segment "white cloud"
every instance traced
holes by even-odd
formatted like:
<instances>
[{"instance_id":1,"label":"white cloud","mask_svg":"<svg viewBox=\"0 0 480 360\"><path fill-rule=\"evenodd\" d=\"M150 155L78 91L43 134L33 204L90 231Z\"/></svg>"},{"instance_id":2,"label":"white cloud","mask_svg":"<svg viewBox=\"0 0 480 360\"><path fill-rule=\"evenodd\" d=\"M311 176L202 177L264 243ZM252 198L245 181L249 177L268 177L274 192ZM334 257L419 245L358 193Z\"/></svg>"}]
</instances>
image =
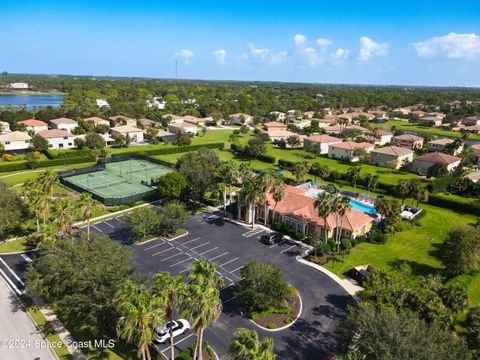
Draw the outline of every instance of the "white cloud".
<instances>
[{"instance_id":1,"label":"white cloud","mask_svg":"<svg viewBox=\"0 0 480 360\"><path fill-rule=\"evenodd\" d=\"M377 56L386 56L388 52L389 48L389 43L377 43L370 38L364 36L360 37L360 49L358 55L358 59L362 61L367 61Z\"/></svg>"},{"instance_id":2,"label":"white cloud","mask_svg":"<svg viewBox=\"0 0 480 360\"><path fill-rule=\"evenodd\" d=\"M225 64L225 61L227 53L225 49L220 49L212 51L212 54L216 61L221 64Z\"/></svg>"},{"instance_id":3,"label":"white cloud","mask_svg":"<svg viewBox=\"0 0 480 360\"><path fill-rule=\"evenodd\" d=\"M188 49L183 49L176 53L175 52L175 57L183 60L185 64L190 64L190 60L194 57L194 55L192 51Z\"/></svg>"},{"instance_id":4,"label":"white cloud","mask_svg":"<svg viewBox=\"0 0 480 360\"><path fill-rule=\"evenodd\" d=\"M261 48L257 47L252 43L248 43L249 50L249 54L243 54L243 60L250 60L256 63L269 64L274 64L279 63L283 61L287 58L288 54L286 51L274 51L268 48Z\"/></svg>"},{"instance_id":5,"label":"white cloud","mask_svg":"<svg viewBox=\"0 0 480 360\"><path fill-rule=\"evenodd\" d=\"M329 39L325 38L318 38L316 41L317 46L322 47L326 47L333 44L333 41Z\"/></svg>"},{"instance_id":6,"label":"white cloud","mask_svg":"<svg viewBox=\"0 0 480 360\"><path fill-rule=\"evenodd\" d=\"M295 46L300 47L300 46L304 46L306 43L306 37L304 35L300 34L296 34L294 37L294 42Z\"/></svg>"},{"instance_id":7,"label":"white cloud","mask_svg":"<svg viewBox=\"0 0 480 360\"><path fill-rule=\"evenodd\" d=\"M330 55L332 59L332 60L336 61L348 59L349 55L350 55L350 51L347 49L338 48L335 52Z\"/></svg>"},{"instance_id":8,"label":"white cloud","mask_svg":"<svg viewBox=\"0 0 480 360\"><path fill-rule=\"evenodd\" d=\"M424 41L413 43L413 45L419 57L426 58L468 59L473 59L480 56L480 36L474 33L461 34L457 33L450 33L446 35L438 37L433 37Z\"/></svg>"}]
</instances>

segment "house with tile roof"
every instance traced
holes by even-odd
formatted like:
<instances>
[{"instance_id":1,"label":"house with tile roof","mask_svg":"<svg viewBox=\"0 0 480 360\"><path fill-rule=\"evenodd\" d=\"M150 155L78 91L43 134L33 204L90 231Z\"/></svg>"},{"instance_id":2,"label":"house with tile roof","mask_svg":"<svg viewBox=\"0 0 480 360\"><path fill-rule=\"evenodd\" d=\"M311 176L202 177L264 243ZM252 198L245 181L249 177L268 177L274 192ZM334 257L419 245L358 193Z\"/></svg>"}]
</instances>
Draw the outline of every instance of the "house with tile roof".
<instances>
[{"instance_id":1,"label":"house with tile roof","mask_svg":"<svg viewBox=\"0 0 480 360\"><path fill-rule=\"evenodd\" d=\"M137 125L139 125L147 128L148 127L157 127L161 126L161 123L157 122L156 121L144 118L137 120Z\"/></svg>"},{"instance_id":2,"label":"house with tile roof","mask_svg":"<svg viewBox=\"0 0 480 360\"><path fill-rule=\"evenodd\" d=\"M355 162L360 160L358 156L357 157L355 153L357 149L363 149L366 153L370 153L374 149L374 145L370 143L364 142L357 143L350 141L345 141L345 142L330 144L328 151L328 157L330 158L342 160L346 161Z\"/></svg>"},{"instance_id":3,"label":"house with tile roof","mask_svg":"<svg viewBox=\"0 0 480 360\"><path fill-rule=\"evenodd\" d=\"M198 132L198 128L196 125L184 122L182 123L174 123L168 124L168 131L174 134L178 135L182 134L195 136Z\"/></svg>"},{"instance_id":4,"label":"house with tile roof","mask_svg":"<svg viewBox=\"0 0 480 360\"><path fill-rule=\"evenodd\" d=\"M480 179L480 171L474 171L476 172L472 172L464 176L467 178L471 180L472 182L477 183Z\"/></svg>"},{"instance_id":5,"label":"house with tile roof","mask_svg":"<svg viewBox=\"0 0 480 360\"><path fill-rule=\"evenodd\" d=\"M420 156L414 159L413 164L418 174L422 175L426 175L430 167L436 163L444 163L447 167L448 171L453 171L460 164L461 158L439 152L431 152L433 153L428 153Z\"/></svg>"},{"instance_id":6,"label":"house with tile roof","mask_svg":"<svg viewBox=\"0 0 480 360\"><path fill-rule=\"evenodd\" d=\"M279 121L283 122L285 120L286 116L286 114L282 112L277 111L273 111L268 114L275 116L277 121Z\"/></svg>"},{"instance_id":7,"label":"house with tile roof","mask_svg":"<svg viewBox=\"0 0 480 360\"><path fill-rule=\"evenodd\" d=\"M65 130L52 129L50 130L45 130L38 133L38 135L46 139L49 144L49 148L54 149L66 149L74 147L74 135L69 132Z\"/></svg>"},{"instance_id":8,"label":"house with tile roof","mask_svg":"<svg viewBox=\"0 0 480 360\"><path fill-rule=\"evenodd\" d=\"M267 132L272 131L277 131L281 130L286 131L287 129L287 125L284 123L276 121L270 121L272 122L268 122L264 123L263 128L263 130Z\"/></svg>"},{"instance_id":9,"label":"house with tile roof","mask_svg":"<svg viewBox=\"0 0 480 360\"><path fill-rule=\"evenodd\" d=\"M185 115L187 116L183 116L184 122L194 125L199 126L204 126L206 125L206 121L204 118L200 118L195 116L189 115Z\"/></svg>"},{"instance_id":10,"label":"house with tile roof","mask_svg":"<svg viewBox=\"0 0 480 360\"><path fill-rule=\"evenodd\" d=\"M316 198L308 195L308 189L299 187L286 186L284 196L281 201L277 202L273 199L273 195L269 193L266 195L268 218L281 222L288 226L291 226L298 232L309 235L309 234L320 233L323 237L326 232L328 237L332 237L336 232L341 231L342 237L353 238L366 234L372 227L376 217L355 209L351 209L346 213L343 226L335 221L335 214L331 214L327 217L326 221L318 215L318 211L314 206ZM258 210L259 220L265 216L263 206L259 206Z\"/></svg>"},{"instance_id":11,"label":"house with tile roof","mask_svg":"<svg viewBox=\"0 0 480 360\"><path fill-rule=\"evenodd\" d=\"M248 114L241 113L237 113L235 114L230 114L229 117L230 121L234 124L239 125L245 124L249 124L253 122L253 116L252 116Z\"/></svg>"},{"instance_id":12,"label":"house with tile roof","mask_svg":"<svg viewBox=\"0 0 480 360\"><path fill-rule=\"evenodd\" d=\"M421 149L423 147L424 139L421 137L415 135L409 134L401 134L403 135L394 136L392 139L392 143L397 146L402 147L403 147L415 150Z\"/></svg>"},{"instance_id":13,"label":"house with tile roof","mask_svg":"<svg viewBox=\"0 0 480 360\"><path fill-rule=\"evenodd\" d=\"M30 146L31 137L27 133L18 131L12 132L7 132L0 134L0 144L2 144L5 151L16 151L27 150Z\"/></svg>"},{"instance_id":14,"label":"house with tile roof","mask_svg":"<svg viewBox=\"0 0 480 360\"><path fill-rule=\"evenodd\" d=\"M83 119L83 121L88 122L92 122L94 125L96 127L100 125L105 125L110 126L110 122L109 121L99 117L91 117Z\"/></svg>"},{"instance_id":15,"label":"house with tile roof","mask_svg":"<svg viewBox=\"0 0 480 360\"><path fill-rule=\"evenodd\" d=\"M381 148L375 149L370 152L370 160L372 164L378 166L382 167L386 167L390 163L396 163L396 170L407 162L412 162L413 160L414 151L413 150L396 146L388 146Z\"/></svg>"},{"instance_id":16,"label":"house with tile roof","mask_svg":"<svg viewBox=\"0 0 480 360\"><path fill-rule=\"evenodd\" d=\"M140 129L136 127L127 125L124 125L120 126L114 127L110 129L110 133L111 137L115 139L121 135L123 135L129 138L131 144L142 143L144 140L144 135L143 130Z\"/></svg>"},{"instance_id":17,"label":"house with tile roof","mask_svg":"<svg viewBox=\"0 0 480 360\"><path fill-rule=\"evenodd\" d=\"M480 125L480 116L468 116L464 118L463 118L461 122L466 126L471 126Z\"/></svg>"},{"instance_id":18,"label":"house with tile roof","mask_svg":"<svg viewBox=\"0 0 480 360\"><path fill-rule=\"evenodd\" d=\"M342 143L343 139L327 135L312 135L305 138L304 141L304 150L310 151L319 154L327 154L329 149L329 145L333 144Z\"/></svg>"},{"instance_id":19,"label":"house with tile roof","mask_svg":"<svg viewBox=\"0 0 480 360\"><path fill-rule=\"evenodd\" d=\"M6 133L11 132L10 125L8 122L0 121L0 133Z\"/></svg>"},{"instance_id":20,"label":"house with tile roof","mask_svg":"<svg viewBox=\"0 0 480 360\"><path fill-rule=\"evenodd\" d=\"M368 132L365 137L367 141L373 143L373 144L382 146L391 143L391 142L393 138L393 133L387 130L379 129L373 132Z\"/></svg>"},{"instance_id":21,"label":"house with tile roof","mask_svg":"<svg viewBox=\"0 0 480 360\"><path fill-rule=\"evenodd\" d=\"M467 151L480 157L480 143L478 144L472 145L469 147L468 147Z\"/></svg>"},{"instance_id":22,"label":"house with tile roof","mask_svg":"<svg viewBox=\"0 0 480 360\"><path fill-rule=\"evenodd\" d=\"M26 120L20 121L17 123L25 125L25 129L28 131L32 131L36 134L42 131L48 130L48 124L42 121L34 119L30 119Z\"/></svg>"},{"instance_id":23,"label":"house with tile roof","mask_svg":"<svg viewBox=\"0 0 480 360\"><path fill-rule=\"evenodd\" d=\"M74 129L78 127L78 125L77 121L67 118L59 118L57 119L53 119L49 121L51 125L52 128L55 129L65 130L70 132Z\"/></svg>"},{"instance_id":24,"label":"house with tile roof","mask_svg":"<svg viewBox=\"0 0 480 360\"><path fill-rule=\"evenodd\" d=\"M121 115L117 115L109 118L111 127L126 126L124 125L129 126L135 127L137 125L137 121L135 119L125 116Z\"/></svg>"},{"instance_id":25,"label":"house with tile roof","mask_svg":"<svg viewBox=\"0 0 480 360\"><path fill-rule=\"evenodd\" d=\"M109 146L113 145L115 140L107 133L108 134L98 134L103 140L103 142L105 146ZM75 139L78 139L85 140L86 134L75 135Z\"/></svg>"},{"instance_id":26,"label":"house with tile roof","mask_svg":"<svg viewBox=\"0 0 480 360\"><path fill-rule=\"evenodd\" d=\"M428 142L427 147L429 152L446 152L446 150L450 145L454 143L454 140L449 138L440 138L438 139L432 140ZM456 156L462 152L464 147L462 142L462 144L456 149L455 148L453 155Z\"/></svg>"}]
</instances>

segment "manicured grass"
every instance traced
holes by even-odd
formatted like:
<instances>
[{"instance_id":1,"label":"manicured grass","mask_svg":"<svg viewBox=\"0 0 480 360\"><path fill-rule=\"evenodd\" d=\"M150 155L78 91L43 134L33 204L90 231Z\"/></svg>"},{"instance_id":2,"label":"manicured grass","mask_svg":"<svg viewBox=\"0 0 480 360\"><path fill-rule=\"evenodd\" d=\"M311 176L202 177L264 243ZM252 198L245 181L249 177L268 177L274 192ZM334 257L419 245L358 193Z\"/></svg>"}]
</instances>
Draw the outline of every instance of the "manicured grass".
<instances>
[{"instance_id":1,"label":"manicured grass","mask_svg":"<svg viewBox=\"0 0 480 360\"><path fill-rule=\"evenodd\" d=\"M1 163L12 163L25 160L26 154L28 153L20 153L16 154L10 154L13 155L13 161L8 161L2 160ZM48 160L47 156L45 154L41 153L40 152L40 157L36 160Z\"/></svg>"},{"instance_id":2,"label":"manicured grass","mask_svg":"<svg viewBox=\"0 0 480 360\"><path fill-rule=\"evenodd\" d=\"M22 301L28 312L40 329L49 342L53 343L62 342L61 338L57 334L36 305L28 298L26 296L22 296ZM66 346L60 347L54 347L53 349L58 357L58 358L62 360L73 359L68 350Z\"/></svg>"},{"instance_id":3,"label":"manicured grass","mask_svg":"<svg viewBox=\"0 0 480 360\"><path fill-rule=\"evenodd\" d=\"M390 120L383 124L369 124L373 127L378 128L382 128L396 126L397 130L414 131L422 134L426 134L442 136L447 137L460 138L462 134L461 132L451 131L433 127L419 126L418 124L408 123L407 121L395 120ZM474 140L480 140L480 135L476 134L470 134L469 139Z\"/></svg>"},{"instance_id":4,"label":"manicured grass","mask_svg":"<svg viewBox=\"0 0 480 360\"><path fill-rule=\"evenodd\" d=\"M25 239L24 240L23 238L12 241L0 243L0 253L7 253L18 252L27 250L25 242Z\"/></svg>"},{"instance_id":5,"label":"manicured grass","mask_svg":"<svg viewBox=\"0 0 480 360\"><path fill-rule=\"evenodd\" d=\"M468 292L469 302L470 300L471 305L480 305L480 273L477 273L475 277L471 284L469 286L467 290Z\"/></svg>"}]
</instances>

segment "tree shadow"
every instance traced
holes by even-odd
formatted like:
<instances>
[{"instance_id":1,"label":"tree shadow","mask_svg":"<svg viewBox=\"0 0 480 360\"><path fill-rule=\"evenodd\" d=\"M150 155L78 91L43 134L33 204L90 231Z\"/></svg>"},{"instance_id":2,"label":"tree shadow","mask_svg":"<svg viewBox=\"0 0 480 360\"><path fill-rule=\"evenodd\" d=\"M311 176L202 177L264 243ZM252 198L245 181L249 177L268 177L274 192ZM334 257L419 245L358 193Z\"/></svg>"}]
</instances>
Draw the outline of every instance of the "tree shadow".
<instances>
[{"instance_id":1,"label":"tree shadow","mask_svg":"<svg viewBox=\"0 0 480 360\"><path fill-rule=\"evenodd\" d=\"M388 265L394 267L399 267L404 264L407 264L411 269L414 275L440 274L442 271L441 269L433 267L433 266L415 261L412 260L400 259L397 258L388 262Z\"/></svg>"}]
</instances>

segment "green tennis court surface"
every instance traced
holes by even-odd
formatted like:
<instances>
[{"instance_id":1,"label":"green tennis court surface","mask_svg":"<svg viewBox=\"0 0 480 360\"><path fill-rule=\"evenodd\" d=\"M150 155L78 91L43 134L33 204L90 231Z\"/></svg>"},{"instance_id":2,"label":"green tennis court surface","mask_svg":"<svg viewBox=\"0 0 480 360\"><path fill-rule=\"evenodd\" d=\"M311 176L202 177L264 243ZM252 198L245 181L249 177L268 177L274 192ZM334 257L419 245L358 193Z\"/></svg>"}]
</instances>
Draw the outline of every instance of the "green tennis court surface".
<instances>
[{"instance_id":1,"label":"green tennis court surface","mask_svg":"<svg viewBox=\"0 0 480 360\"><path fill-rule=\"evenodd\" d=\"M152 189L149 185L158 178L172 171L167 167L144 160L132 159L123 161L109 163L105 164L105 169L101 171L96 171L84 174L71 176L65 178L66 181L82 189L98 195L103 198L120 198L152 191Z\"/></svg>"}]
</instances>

